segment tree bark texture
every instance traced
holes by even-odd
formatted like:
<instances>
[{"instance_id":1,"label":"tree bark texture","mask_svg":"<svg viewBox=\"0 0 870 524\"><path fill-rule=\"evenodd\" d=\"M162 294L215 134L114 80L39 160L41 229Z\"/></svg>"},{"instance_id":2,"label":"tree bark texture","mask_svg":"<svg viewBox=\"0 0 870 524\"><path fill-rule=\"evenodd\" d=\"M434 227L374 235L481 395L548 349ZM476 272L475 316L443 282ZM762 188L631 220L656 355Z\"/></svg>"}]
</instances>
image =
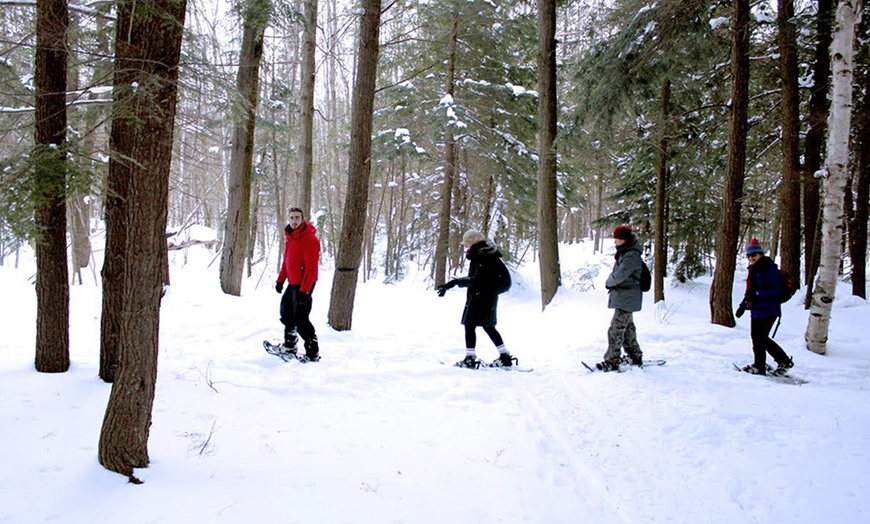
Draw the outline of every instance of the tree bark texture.
<instances>
[{"instance_id":1,"label":"tree bark texture","mask_svg":"<svg viewBox=\"0 0 870 524\"><path fill-rule=\"evenodd\" d=\"M104 301L103 317L116 317L108 324L118 329L110 338L117 346L113 384L101 430L98 455L100 463L108 469L128 476L134 481L133 468L147 467L149 460L147 448L156 385L160 302L163 291L164 269L167 257L166 224L179 60L186 0L138 0L120 2L117 7L113 102L108 183L112 210L107 216L107 259L118 265L103 274L104 292L117 294Z\"/></svg>"},{"instance_id":2,"label":"tree bark texture","mask_svg":"<svg viewBox=\"0 0 870 524\"><path fill-rule=\"evenodd\" d=\"M804 254L804 281L807 285L807 297L811 297L813 280L818 264L817 240L820 214L820 181L815 175L821 169L824 150L829 101L828 96L830 88L830 48L832 36L833 4L834 0L818 0L817 5L816 38L815 57L813 69L813 85L810 96L808 126L804 143L803 190Z\"/></svg>"},{"instance_id":3,"label":"tree bark texture","mask_svg":"<svg viewBox=\"0 0 870 524\"><path fill-rule=\"evenodd\" d=\"M254 136L259 86L259 70L263 52L264 33L269 17L269 0L255 0L248 4L244 15L243 34L236 85L239 95L242 99L241 110L235 123L231 156L226 225L220 265L220 282L223 293L240 296L248 247L251 205L252 166L254 147Z\"/></svg>"},{"instance_id":4,"label":"tree bark texture","mask_svg":"<svg viewBox=\"0 0 870 524\"><path fill-rule=\"evenodd\" d=\"M445 131L445 154L444 177L440 192L440 199L439 228L434 257L434 283L436 287L444 284L446 280L449 252L450 227L453 189L455 181L455 169L456 165L455 142L451 123L449 123ZM459 13L454 10L452 14L452 19L447 66L447 81L446 90L452 101L455 90L455 71Z\"/></svg>"},{"instance_id":5,"label":"tree bark texture","mask_svg":"<svg viewBox=\"0 0 870 524\"><path fill-rule=\"evenodd\" d=\"M538 123L539 165L537 199L539 255L539 265L541 281L541 293L542 311L551 302L561 284L558 247L557 190L555 138L557 133L556 37L556 11L555 0L539 0L537 17L538 29Z\"/></svg>"},{"instance_id":6,"label":"tree bark texture","mask_svg":"<svg viewBox=\"0 0 870 524\"><path fill-rule=\"evenodd\" d=\"M731 98L731 107L729 129L729 143L720 226L717 236L716 251L716 265L710 294L711 316L712 323L729 327L733 327L736 323L732 311L732 291L735 271L741 209L741 202L745 177L746 143L748 126L750 27L750 0L734 0L732 17Z\"/></svg>"},{"instance_id":7,"label":"tree bark texture","mask_svg":"<svg viewBox=\"0 0 870 524\"><path fill-rule=\"evenodd\" d=\"M69 288L66 237L66 209L65 198L67 162L65 151L67 118L66 107L67 54L65 42L65 34L69 24L67 0L37 0L37 42L35 70L36 95L35 102L35 175L37 189L35 218L39 231L36 247L37 274L36 279L37 311L35 366L38 372L66 372L70 366L69 347Z\"/></svg>"},{"instance_id":8,"label":"tree bark texture","mask_svg":"<svg viewBox=\"0 0 870 524\"><path fill-rule=\"evenodd\" d=\"M852 88L855 29L861 15L861 0L840 0L837 9L831 50L832 76L831 110L828 122L829 133L827 143L827 148L825 192L823 206L820 265L812 296L809 319L805 338L808 350L825 355L832 305L835 297L842 247L844 216L844 194L848 178L849 142L851 119Z\"/></svg>"},{"instance_id":9,"label":"tree bark texture","mask_svg":"<svg viewBox=\"0 0 870 524\"><path fill-rule=\"evenodd\" d=\"M300 103L300 134L297 200L294 205L300 207L304 212L305 216L311 216L313 168L314 97L315 89L315 59L317 26L318 0L305 0L303 16L304 20L303 27L304 38L302 48Z\"/></svg>"},{"instance_id":10,"label":"tree bark texture","mask_svg":"<svg viewBox=\"0 0 870 524\"><path fill-rule=\"evenodd\" d=\"M671 83L669 79L664 82L662 89L662 106L661 129L659 139L658 161L656 185L655 210L655 232L654 269L653 273L654 281L654 304L664 300L664 279L667 265L667 198L668 176L669 171L668 164L668 153L670 133L669 112L671 89Z\"/></svg>"},{"instance_id":11,"label":"tree bark texture","mask_svg":"<svg viewBox=\"0 0 870 524\"><path fill-rule=\"evenodd\" d=\"M348 182L341 235L332 287L328 316L329 325L339 331L351 329L354 300L362 252L371 169L371 160L373 113L379 50L379 31L381 8L381 0L363 0L360 27L358 64L352 100L351 119L351 139L348 170Z\"/></svg>"},{"instance_id":12,"label":"tree bark texture","mask_svg":"<svg viewBox=\"0 0 870 524\"><path fill-rule=\"evenodd\" d=\"M799 110L800 100L798 88L798 64L796 46L796 33L794 15L794 0L779 0L778 5L778 15L781 87L782 91L781 115L782 129L781 143L782 155L782 181L779 197L779 209L781 232L780 238L781 268L799 280L801 268L801 250L800 179L799 137L800 131Z\"/></svg>"},{"instance_id":13,"label":"tree bark texture","mask_svg":"<svg viewBox=\"0 0 870 524\"><path fill-rule=\"evenodd\" d=\"M854 174L853 188L855 192L855 205L853 217L850 222L849 237L850 256L852 264L851 276L852 286L852 294L866 299L866 268L868 237L868 220L870 213L868 206L870 197L870 67L866 67L861 79L863 96L860 106L856 113L857 120L856 125L858 132L855 138L857 142L857 164ZM863 19L861 25L863 29L861 38L864 42L862 55L857 62L863 59L865 64L870 50L870 44L867 43L870 36L870 20Z\"/></svg>"}]
</instances>

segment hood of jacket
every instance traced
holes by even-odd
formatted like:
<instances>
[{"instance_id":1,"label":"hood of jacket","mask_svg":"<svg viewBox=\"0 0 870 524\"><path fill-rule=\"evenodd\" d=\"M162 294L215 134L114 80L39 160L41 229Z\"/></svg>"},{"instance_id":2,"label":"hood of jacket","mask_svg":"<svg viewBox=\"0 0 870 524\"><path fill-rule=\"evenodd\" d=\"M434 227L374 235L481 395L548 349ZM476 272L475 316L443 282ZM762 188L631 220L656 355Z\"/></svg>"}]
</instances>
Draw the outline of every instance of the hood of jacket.
<instances>
[{"instance_id":1,"label":"hood of jacket","mask_svg":"<svg viewBox=\"0 0 870 524\"><path fill-rule=\"evenodd\" d=\"M642 255L642 250L636 234L632 233L632 237L620 246L617 247L615 257L617 261L626 253L632 250L636 251Z\"/></svg>"},{"instance_id":2,"label":"hood of jacket","mask_svg":"<svg viewBox=\"0 0 870 524\"><path fill-rule=\"evenodd\" d=\"M465 257L470 260L479 255L493 255L502 258L502 254L496 246L488 241L484 240L473 244L467 251Z\"/></svg>"}]
</instances>

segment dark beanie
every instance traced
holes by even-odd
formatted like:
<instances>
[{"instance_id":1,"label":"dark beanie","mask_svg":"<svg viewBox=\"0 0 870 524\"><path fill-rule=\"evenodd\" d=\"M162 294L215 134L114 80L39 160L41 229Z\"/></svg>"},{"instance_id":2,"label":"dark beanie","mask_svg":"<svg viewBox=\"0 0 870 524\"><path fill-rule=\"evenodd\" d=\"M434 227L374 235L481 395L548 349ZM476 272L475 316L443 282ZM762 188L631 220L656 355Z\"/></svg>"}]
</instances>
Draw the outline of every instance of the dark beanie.
<instances>
[{"instance_id":1,"label":"dark beanie","mask_svg":"<svg viewBox=\"0 0 870 524\"><path fill-rule=\"evenodd\" d=\"M623 224L616 227L613 232L613 238L617 239L626 240L630 240L632 236L632 230L630 226L626 224Z\"/></svg>"},{"instance_id":2,"label":"dark beanie","mask_svg":"<svg viewBox=\"0 0 870 524\"><path fill-rule=\"evenodd\" d=\"M750 242L746 246L745 250L747 256L756 253L764 254L764 251L757 238L752 238Z\"/></svg>"}]
</instances>

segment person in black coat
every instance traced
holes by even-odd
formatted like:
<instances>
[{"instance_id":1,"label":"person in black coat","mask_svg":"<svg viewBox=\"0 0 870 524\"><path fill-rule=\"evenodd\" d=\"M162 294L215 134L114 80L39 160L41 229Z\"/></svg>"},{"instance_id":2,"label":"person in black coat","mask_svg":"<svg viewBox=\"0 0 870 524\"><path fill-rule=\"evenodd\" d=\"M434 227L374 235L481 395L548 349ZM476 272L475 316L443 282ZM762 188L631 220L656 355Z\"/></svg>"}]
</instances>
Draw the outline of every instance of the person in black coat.
<instances>
[{"instance_id":1,"label":"person in black coat","mask_svg":"<svg viewBox=\"0 0 870 524\"><path fill-rule=\"evenodd\" d=\"M461 322L465 327L466 357L454 365L459 367L476 368L481 365L476 356L476 327L482 327L494 344L499 353L499 358L489 365L493 367L511 367L516 360L507 350L500 334L496 329L498 300L498 278L503 265L501 252L478 231L470 230L463 235L463 244L466 250L466 257L470 262L469 272L468 276L451 280L435 289L442 298L447 290L457 286L467 288L467 296Z\"/></svg>"},{"instance_id":2,"label":"person in black coat","mask_svg":"<svg viewBox=\"0 0 870 524\"><path fill-rule=\"evenodd\" d=\"M765 256L759 241L754 237L745 248L749 266L745 295L735 314L740 319L747 309L751 311L751 337L755 362L744 367L743 371L753 374L765 375L767 371L766 355L770 354L778 365L772 374L779 375L785 374L794 364L792 359L769 335L777 318L781 317L781 306L779 302L780 288L783 284L777 265L770 257Z\"/></svg>"}]
</instances>

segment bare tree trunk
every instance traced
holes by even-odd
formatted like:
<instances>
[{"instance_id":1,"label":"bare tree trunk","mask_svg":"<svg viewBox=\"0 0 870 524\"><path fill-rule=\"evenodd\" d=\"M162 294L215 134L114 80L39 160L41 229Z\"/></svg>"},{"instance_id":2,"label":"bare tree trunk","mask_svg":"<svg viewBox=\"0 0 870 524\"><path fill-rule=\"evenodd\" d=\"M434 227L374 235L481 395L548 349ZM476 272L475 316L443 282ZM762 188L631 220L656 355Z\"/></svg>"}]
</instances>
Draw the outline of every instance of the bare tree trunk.
<instances>
[{"instance_id":1,"label":"bare tree trunk","mask_svg":"<svg viewBox=\"0 0 870 524\"><path fill-rule=\"evenodd\" d=\"M107 217L107 248L115 251L106 254L119 264L109 273L104 272L104 291L118 294L103 302L114 308L103 310L103 317L111 316L119 331L111 334L118 350L113 384L101 430L98 454L100 463L107 469L126 475L134 482L133 469L146 467L149 462L147 447L156 385L159 338L159 313L167 249L166 234L168 195L177 89L178 69L186 0L137 0L137 2L122 1L117 6L116 41L109 175L108 182L113 210ZM122 278L108 287L108 278Z\"/></svg>"},{"instance_id":2,"label":"bare tree trunk","mask_svg":"<svg viewBox=\"0 0 870 524\"><path fill-rule=\"evenodd\" d=\"M250 223L251 180L254 145L254 135L259 89L259 68L263 53L263 39L271 8L269 0L253 0L247 5L244 15L244 24L237 79L237 90L242 99L241 112L235 124L232 149L225 234L220 267L220 284L224 293L236 296L240 295L247 252Z\"/></svg>"},{"instance_id":3,"label":"bare tree trunk","mask_svg":"<svg viewBox=\"0 0 870 524\"><path fill-rule=\"evenodd\" d=\"M317 24L318 0L304 0L303 25L304 39L302 47L302 57L300 99L300 130L299 163L297 197L295 205L303 209L305 216L311 216L313 168L314 95L315 89L315 60Z\"/></svg>"},{"instance_id":4,"label":"bare tree trunk","mask_svg":"<svg viewBox=\"0 0 870 524\"><path fill-rule=\"evenodd\" d=\"M828 122L829 134L827 144L828 157L826 162L827 176L823 209L820 265L812 296L809 319L805 339L809 350L819 354L826 354L831 309L835 297L842 245L844 217L844 192L848 178L849 140L851 117L852 88L855 29L861 15L861 0L840 0L836 13L836 19L831 51L833 71L831 110Z\"/></svg>"},{"instance_id":5,"label":"bare tree trunk","mask_svg":"<svg viewBox=\"0 0 870 524\"><path fill-rule=\"evenodd\" d=\"M850 223L849 234L849 244L852 267L851 277L852 283L852 294L866 299L866 270L868 235L868 220L870 213L869 198L870 200L870 68L865 68L864 73L861 80L863 84L863 97L857 112L857 164L854 174L855 208L853 218ZM867 44L870 31L870 20L862 20L864 48L863 57L865 64L870 50L870 44Z\"/></svg>"},{"instance_id":6,"label":"bare tree trunk","mask_svg":"<svg viewBox=\"0 0 870 524\"><path fill-rule=\"evenodd\" d=\"M711 322L715 324L732 327L736 324L732 312L732 290L735 270L743 188L745 176L746 140L748 127L750 27L750 0L734 0L732 23L733 40L732 45L731 74L732 78L729 141L726 174L721 217L716 246L716 265L710 294Z\"/></svg>"},{"instance_id":7,"label":"bare tree trunk","mask_svg":"<svg viewBox=\"0 0 870 524\"><path fill-rule=\"evenodd\" d=\"M445 133L445 155L444 178L440 191L441 207L439 217L439 226L438 237L435 252L434 283L436 287L444 284L446 280L447 268L449 253L449 245L453 187L455 183L455 142L452 127L449 123ZM454 10L452 14L452 27L449 44L450 48L447 64L447 94L450 98L451 106L453 102L458 26L459 13Z\"/></svg>"},{"instance_id":8,"label":"bare tree trunk","mask_svg":"<svg viewBox=\"0 0 870 524\"><path fill-rule=\"evenodd\" d=\"M331 294L328 316L328 324L338 331L351 329L354 300L361 257L371 169L371 157L374 98L375 94L379 48L379 31L381 8L381 0L363 0L360 20L359 59L354 89L351 116L351 143L349 156L347 193L343 216L343 224Z\"/></svg>"},{"instance_id":9,"label":"bare tree trunk","mask_svg":"<svg viewBox=\"0 0 870 524\"><path fill-rule=\"evenodd\" d=\"M667 224L666 201L668 185L668 153L670 133L669 112L671 89L671 83L669 79L664 82L662 90L662 107L661 130L659 140L658 160L655 205L655 240L654 263L654 304L664 300L664 278L666 273L667 255Z\"/></svg>"},{"instance_id":10,"label":"bare tree trunk","mask_svg":"<svg viewBox=\"0 0 870 524\"><path fill-rule=\"evenodd\" d=\"M778 5L778 14L780 67L782 91L781 115L782 125L782 183L779 196L780 238L781 268L799 280L801 265L800 175L799 138L800 131L797 51L795 45L796 33L794 17L794 0L779 0Z\"/></svg>"},{"instance_id":11,"label":"bare tree trunk","mask_svg":"<svg viewBox=\"0 0 870 524\"><path fill-rule=\"evenodd\" d=\"M35 148L34 153L36 186L35 218L39 231L36 247L37 274L36 279L37 315L35 366L38 372L66 372L70 367L69 346L69 288L66 237L67 226L65 197L67 164L66 151L66 103L67 57L65 35L69 22L67 0L37 0L37 42L35 66L36 97L35 102Z\"/></svg>"},{"instance_id":12,"label":"bare tree trunk","mask_svg":"<svg viewBox=\"0 0 870 524\"><path fill-rule=\"evenodd\" d=\"M820 218L820 181L815 175L821 168L824 155L824 142L827 131L826 121L828 113L828 95L830 84L830 49L832 34L833 0L817 0L817 39L813 72L813 85L810 97L808 127L804 144L803 189L804 249L804 281L807 285L807 308L812 292L812 283L818 264L818 234Z\"/></svg>"},{"instance_id":13,"label":"bare tree trunk","mask_svg":"<svg viewBox=\"0 0 870 524\"><path fill-rule=\"evenodd\" d=\"M538 91L539 95L538 108L538 134L539 162L537 202L538 218L539 263L541 282L541 293L542 311L551 302L561 283L558 246L556 157L555 144L557 129L556 42L555 38L556 18L555 0L538 0Z\"/></svg>"}]
</instances>

